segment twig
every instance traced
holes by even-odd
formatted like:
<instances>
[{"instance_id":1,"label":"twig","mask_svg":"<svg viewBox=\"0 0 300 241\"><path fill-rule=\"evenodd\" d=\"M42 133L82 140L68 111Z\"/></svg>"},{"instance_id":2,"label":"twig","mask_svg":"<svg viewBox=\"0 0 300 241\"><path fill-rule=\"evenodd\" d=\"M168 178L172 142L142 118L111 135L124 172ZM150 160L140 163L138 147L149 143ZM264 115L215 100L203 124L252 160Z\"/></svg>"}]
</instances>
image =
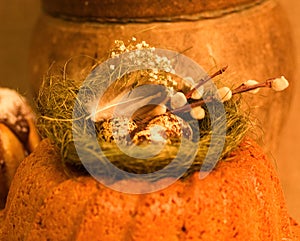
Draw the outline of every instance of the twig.
<instances>
[{"instance_id":1,"label":"twig","mask_svg":"<svg viewBox=\"0 0 300 241\"><path fill-rule=\"evenodd\" d=\"M265 82L256 84L254 85L248 86L243 83L244 84L242 84L238 87L232 91L232 93L233 95L242 93L246 92L260 88L271 88L272 86L272 80L273 80L275 79L270 79L266 81Z\"/></svg>"},{"instance_id":2,"label":"twig","mask_svg":"<svg viewBox=\"0 0 300 241\"><path fill-rule=\"evenodd\" d=\"M212 75L200 80L198 84L190 91L186 94L186 98L189 99L196 90L200 87L206 83L210 80L217 76L222 74L227 70L228 66L226 66L222 68Z\"/></svg>"}]
</instances>

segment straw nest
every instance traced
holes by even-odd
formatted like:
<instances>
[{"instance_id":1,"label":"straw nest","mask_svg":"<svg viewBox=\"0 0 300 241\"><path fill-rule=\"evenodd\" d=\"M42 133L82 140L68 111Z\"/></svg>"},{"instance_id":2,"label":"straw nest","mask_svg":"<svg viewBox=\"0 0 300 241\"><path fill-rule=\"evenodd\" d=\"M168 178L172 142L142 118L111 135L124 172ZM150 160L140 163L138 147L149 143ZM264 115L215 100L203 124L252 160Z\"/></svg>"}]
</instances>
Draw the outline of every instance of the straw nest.
<instances>
[{"instance_id":1,"label":"straw nest","mask_svg":"<svg viewBox=\"0 0 300 241\"><path fill-rule=\"evenodd\" d=\"M211 122L207 107L209 104L203 106L206 113L205 118L198 121L200 135L198 142L198 148L196 157L192 156L188 149L181 150L181 155L187 158L174 160L178 154L179 146L182 145L180 138L183 132L173 131L167 132L167 141L159 154L146 160L128 156L121 151L116 144L111 134L111 120L108 119L92 122L97 138L96 143L88 139L82 139L78 140L87 154L85 162L88 158L91 162L101 162L104 156L115 166L129 173L143 174L157 171L172 163L174 171L171 172L176 176L178 171L184 168L188 168L182 178L186 177L194 172L199 171L206 157L208 150L218 152L216 143L221 142L223 137L214 136L214 143L211 143L212 135ZM74 131L79 137L83 128L90 128L90 122L83 121L83 126L79 129L74 128L72 125L74 121L73 112L74 105L76 101L80 86L79 82L73 79L69 79L63 71L58 75L49 74L45 77L38 97L36 101L37 110L38 114L37 121L38 128L42 136L51 140L61 153L63 163L67 166L72 166L83 170L81 161L77 153L74 143ZM244 114L239 109L240 96L236 96L230 100L223 103L226 117L226 130L225 145L219 156L219 160L224 160L232 151L238 147L248 129L248 121ZM135 140L134 145L147 145L147 126L150 121L163 125L170 120L171 129L178 124L174 119L171 114L167 112L161 115L154 115L143 124L132 122L131 126L132 130L130 137ZM138 85L146 84L149 80L149 76L145 70L138 73L125 75L122 80L122 83L126 82L128 87L136 82L137 76L143 80ZM109 167L104 165L106 168L100 169L98 174L104 176L110 172ZM79 115L83 120L87 120L88 114L83 111ZM220 105L209 103L216 113ZM114 90L122 88L117 83L112 87ZM166 79L165 73L159 73L160 78ZM170 177L170 171L164 175ZM188 164L191 159L193 159L192 165ZM218 123L216 123L216 127L218 130ZM100 146L102 151L98 152ZM111 91L107 96L111 96ZM128 150L132 147L128 145ZM206 163L209 168L210 163ZM164 177L163 173L160 178Z\"/></svg>"}]
</instances>

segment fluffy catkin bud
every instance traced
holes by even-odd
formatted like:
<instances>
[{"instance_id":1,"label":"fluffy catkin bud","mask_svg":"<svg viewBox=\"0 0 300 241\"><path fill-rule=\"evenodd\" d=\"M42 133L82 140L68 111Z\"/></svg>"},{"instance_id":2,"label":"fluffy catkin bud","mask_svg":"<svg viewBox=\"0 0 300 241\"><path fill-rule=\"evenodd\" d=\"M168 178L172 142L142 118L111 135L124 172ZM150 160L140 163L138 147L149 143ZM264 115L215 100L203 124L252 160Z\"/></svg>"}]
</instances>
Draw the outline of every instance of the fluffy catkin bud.
<instances>
[{"instance_id":1,"label":"fluffy catkin bud","mask_svg":"<svg viewBox=\"0 0 300 241\"><path fill-rule=\"evenodd\" d=\"M217 90L218 95L217 95L223 103L224 102L230 100L232 97L232 90L231 92L230 88L226 87L223 87Z\"/></svg>"},{"instance_id":2,"label":"fluffy catkin bud","mask_svg":"<svg viewBox=\"0 0 300 241\"><path fill-rule=\"evenodd\" d=\"M276 91L283 91L285 89L289 86L289 82L288 81L284 76L279 77L281 78L277 78L272 81L272 89Z\"/></svg>"},{"instance_id":3,"label":"fluffy catkin bud","mask_svg":"<svg viewBox=\"0 0 300 241\"><path fill-rule=\"evenodd\" d=\"M176 94L171 97L171 107L174 109L179 108L183 106L187 103L187 100L185 96L182 92L177 92Z\"/></svg>"}]
</instances>

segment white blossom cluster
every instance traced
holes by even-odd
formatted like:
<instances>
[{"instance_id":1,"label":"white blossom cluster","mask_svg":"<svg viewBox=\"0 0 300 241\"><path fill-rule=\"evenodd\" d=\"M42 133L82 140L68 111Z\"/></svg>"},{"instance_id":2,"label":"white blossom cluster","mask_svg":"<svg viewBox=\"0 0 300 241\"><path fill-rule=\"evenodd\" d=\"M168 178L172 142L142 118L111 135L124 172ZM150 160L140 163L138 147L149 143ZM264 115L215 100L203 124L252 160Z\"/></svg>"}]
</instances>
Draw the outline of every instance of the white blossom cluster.
<instances>
[{"instance_id":1,"label":"white blossom cluster","mask_svg":"<svg viewBox=\"0 0 300 241\"><path fill-rule=\"evenodd\" d=\"M122 61L125 63L130 63L129 68L136 68L136 67L148 69L152 69L154 73L159 71L157 70L162 70L168 73L175 73L174 69L173 69L171 61L165 56L160 56L154 51L157 50L153 47L150 47L150 45L144 41L140 43L135 43L137 38L133 37L129 44L127 46L122 40L115 40L115 48L111 51L110 56L112 58L119 58L121 54L128 53L128 55L123 55L124 60ZM110 69L113 70L117 67L113 65L110 65Z\"/></svg>"}]
</instances>

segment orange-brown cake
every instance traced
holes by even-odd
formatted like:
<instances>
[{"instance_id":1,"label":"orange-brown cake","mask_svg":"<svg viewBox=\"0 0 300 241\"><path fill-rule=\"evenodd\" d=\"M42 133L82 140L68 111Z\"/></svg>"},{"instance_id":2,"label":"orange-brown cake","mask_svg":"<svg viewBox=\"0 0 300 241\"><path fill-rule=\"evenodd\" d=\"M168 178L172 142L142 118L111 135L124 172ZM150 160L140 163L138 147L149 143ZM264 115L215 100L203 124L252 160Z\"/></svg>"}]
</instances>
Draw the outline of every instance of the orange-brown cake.
<instances>
[{"instance_id":1,"label":"orange-brown cake","mask_svg":"<svg viewBox=\"0 0 300 241\"><path fill-rule=\"evenodd\" d=\"M136 195L117 192L104 186L91 177L78 174L71 177L65 174L59 155L49 141L45 140L40 145L35 152L22 162L15 176L10 190L6 207L0 214L1 225L0 232L0 240L103 240L107 241L126 240L162 240L166 241L183 240L265 240L300 240L299 227L288 215L281 187L272 162L266 158L261 149L252 140L245 140L238 150L232 154L229 160L220 162L216 169L203 179L199 179L199 173L195 173L183 181L179 180L166 189L149 194ZM123 184L139 186L142 190L144 185L158 185L158 183L139 183L133 180L123 180ZM166 182L163 178L160 182Z\"/></svg>"}]
</instances>

